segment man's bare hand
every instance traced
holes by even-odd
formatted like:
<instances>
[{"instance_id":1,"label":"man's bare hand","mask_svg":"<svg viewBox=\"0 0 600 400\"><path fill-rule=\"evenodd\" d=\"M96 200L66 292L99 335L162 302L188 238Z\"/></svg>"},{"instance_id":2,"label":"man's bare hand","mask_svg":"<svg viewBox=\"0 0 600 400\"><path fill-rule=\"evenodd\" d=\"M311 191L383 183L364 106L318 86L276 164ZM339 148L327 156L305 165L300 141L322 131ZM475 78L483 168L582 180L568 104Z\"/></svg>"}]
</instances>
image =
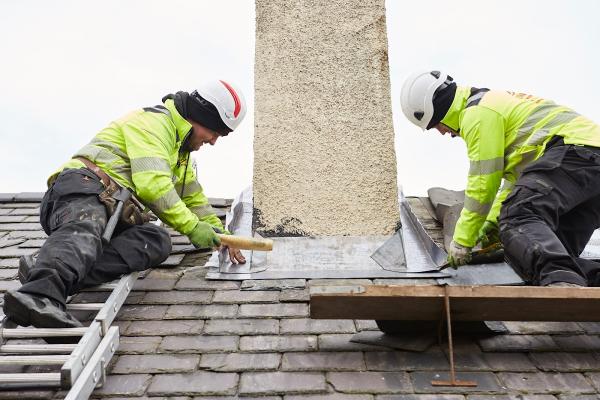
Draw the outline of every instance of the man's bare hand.
<instances>
[{"instance_id":1,"label":"man's bare hand","mask_svg":"<svg viewBox=\"0 0 600 400\"><path fill-rule=\"evenodd\" d=\"M244 264L246 261L245 257L242 254L240 250L235 248L229 247L227 246L228 251L230 259L233 264Z\"/></svg>"}]
</instances>

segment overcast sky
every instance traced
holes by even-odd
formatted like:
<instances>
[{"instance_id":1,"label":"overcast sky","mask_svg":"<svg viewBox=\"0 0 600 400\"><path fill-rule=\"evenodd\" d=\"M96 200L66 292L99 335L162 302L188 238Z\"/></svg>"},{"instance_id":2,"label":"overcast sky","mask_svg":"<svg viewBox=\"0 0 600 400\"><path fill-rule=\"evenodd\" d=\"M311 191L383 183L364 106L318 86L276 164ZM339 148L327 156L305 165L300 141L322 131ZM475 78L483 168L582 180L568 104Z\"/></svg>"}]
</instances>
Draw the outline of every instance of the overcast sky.
<instances>
[{"instance_id":1,"label":"overcast sky","mask_svg":"<svg viewBox=\"0 0 600 400\"><path fill-rule=\"evenodd\" d=\"M110 121L136 108L158 104L163 95L178 90L190 91L202 80L213 77L237 82L246 95L250 111L240 129L211 148L206 146L196 153L200 180L209 196L234 197L252 181L254 2L249 0L185 1L128 0L78 1L13 0L0 2L0 134L2 139L0 163L0 192L43 191L47 177ZM455 189L464 189L468 163L463 140L439 136L432 131L424 133L404 120L400 110L399 92L404 77L419 68L444 69L461 84L529 92L563 103L600 123L600 29L597 18L600 14L600 2L595 0L562 1L505 0L501 1L431 0L411 1L387 0L387 13L390 65L399 180L406 194L423 194L429 186L443 186Z\"/></svg>"}]
</instances>

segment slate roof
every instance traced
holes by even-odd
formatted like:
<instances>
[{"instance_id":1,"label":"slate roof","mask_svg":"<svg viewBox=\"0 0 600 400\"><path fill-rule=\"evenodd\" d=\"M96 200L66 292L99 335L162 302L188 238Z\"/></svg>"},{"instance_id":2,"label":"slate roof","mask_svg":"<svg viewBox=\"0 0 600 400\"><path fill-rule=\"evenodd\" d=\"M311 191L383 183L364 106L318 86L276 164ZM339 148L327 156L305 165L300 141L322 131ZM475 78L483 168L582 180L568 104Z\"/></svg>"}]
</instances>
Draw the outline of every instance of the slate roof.
<instances>
[{"instance_id":1,"label":"slate roof","mask_svg":"<svg viewBox=\"0 0 600 400\"><path fill-rule=\"evenodd\" d=\"M208 254L173 255L164 266L150 271L138 281L118 317L121 336L120 347L110 366L110 372L105 386L95 391L93 397L112 399L226 399L243 398L264 399L447 400L505 400L597 399L600 392L600 323L548 323L506 322L507 334L484 338L457 337L455 347L459 379L475 379L480 384L475 388L447 388L430 386L430 380L446 376L449 370L445 345L434 345L424 352L401 351L379 346L352 343L348 340L358 332L377 333L375 321L355 320L309 320L309 286L321 284L335 284L336 281L294 279L277 281L208 281L204 279ZM20 194L0 194L0 291L17 287L16 270L19 255L37 252L45 237L38 222L39 193ZM0 393L0 398L61 398L65 393L53 390L20 390ZM79 295L81 300L97 301L98 293L88 292ZM187 242L184 238L173 233L174 250ZM387 278L373 283L395 283ZM222 207L230 202L213 200ZM430 221L426 221L428 228L436 227ZM370 280L354 280L363 284Z\"/></svg>"}]
</instances>

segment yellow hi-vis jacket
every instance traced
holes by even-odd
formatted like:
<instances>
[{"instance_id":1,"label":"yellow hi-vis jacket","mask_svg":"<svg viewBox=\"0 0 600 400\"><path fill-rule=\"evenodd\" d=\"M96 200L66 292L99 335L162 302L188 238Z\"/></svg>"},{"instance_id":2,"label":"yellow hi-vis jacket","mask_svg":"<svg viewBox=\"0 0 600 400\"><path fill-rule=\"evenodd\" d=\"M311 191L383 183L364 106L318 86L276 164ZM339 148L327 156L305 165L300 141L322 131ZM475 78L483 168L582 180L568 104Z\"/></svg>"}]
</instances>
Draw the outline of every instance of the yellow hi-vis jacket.
<instances>
[{"instance_id":1,"label":"yellow hi-vis jacket","mask_svg":"<svg viewBox=\"0 0 600 400\"><path fill-rule=\"evenodd\" d=\"M497 222L502 202L510 192L525 167L543 154L547 142L556 135L563 137L566 144L583 145L600 147L600 126L575 112L567 107L558 105L551 101L525 94L501 91L484 91L468 87L459 87L449 110L441 122L459 133L466 143L470 165L463 209L457 223L453 238L457 243L472 248L476 243L479 230L486 220Z\"/></svg>"},{"instance_id":2,"label":"yellow hi-vis jacket","mask_svg":"<svg viewBox=\"0 0 600 400\"><path fill-rule=\"evenodd\" d=\"M165 223L186 236L191 232L200 220L220 229L224 228L208 201L191 165L186 168L189 152L180 152L180 148L185 137L192 128L191 124L180 115L176 109L173 100L169 99L162 105L136 110L113 122L101 131L85 146L74 155L84 157L92 161L123 187L129 188L135 195ZM61 171L66 168L85 168L81 161L73 159L62 166L60 170L51 176L49 182ZM183 196L179 197L183 186Z\"/></svg>"}]
</instances>

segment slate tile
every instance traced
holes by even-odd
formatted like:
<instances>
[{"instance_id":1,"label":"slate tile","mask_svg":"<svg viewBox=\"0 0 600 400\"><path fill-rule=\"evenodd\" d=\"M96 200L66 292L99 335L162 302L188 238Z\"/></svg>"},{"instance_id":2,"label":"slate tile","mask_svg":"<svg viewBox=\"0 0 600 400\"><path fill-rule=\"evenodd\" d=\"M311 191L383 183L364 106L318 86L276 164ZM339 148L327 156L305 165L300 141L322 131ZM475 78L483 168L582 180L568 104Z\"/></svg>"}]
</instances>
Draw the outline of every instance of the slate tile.
<instances>
[{"instance_id":1,"label":"slate tile","mask_svg":"<svg viewBox=\"0 0 600 400\"><path fill-rule=\"evenodd\" d=\"M434 335L430 333L426 334L387 335L379 331L363 331L352 336L350 340L353 343L358 343L367 345L380 346L387 349L393 349L403 351L423 352L430 348L433 344L437 342L438 338Z\"/></svg>"},{"instance_id":2,"label":"slate tile","mask_svg":"<svg viewBox=\"0 0 600 400\"><path fill-rule=\"evenodd\" d=\"M304 317L308 317L309 313L308 304L283 303L278 304L244 304L240 305L239 316L245 318L250 318L255 317L262 318L266 317L279 318Z\"/></svg>"},{"instance_id":3,"label":"slate tile","mask_svg":"<svg viewBox=\"0 0 600 400\"><path fill-rule=\"evenodd\" d=\"M297 289L302 289L306 288L306 279L284 279L282 280L246 280L241 283L241 290L274 290Z\"/></svg>"},{"instance_id":4,"label":"slate tile","mask_svg":"<svg viewBox=\"0 0 600 400\"><path fill-rule=\"evenodd\" d=\"M558 346L549 335L498 335L492 337L479 340L479 344L483 351L494 352L519 352L542 351L554 351L559 350Z\"/></svg>"},{"instance_id":5,"label":"slate tile","mask_svg":"<svg viewBox=\"0 0 600 400\"><path fill-rule=\"evenodd\" d=\"M24 204L24 207L34 207L39 205L44 196L45 192L20 192L15 195L14 200L18 204Z\"/></svg>"},{"instance_id":6,"label":"slate tile","mask_svg":"<svg viewBox=\"0 0 600 400\"><path fill-rule=\"evenodd\" d=\"M365 359L368 370L375 371L402 371L425 370L443 370L448 369L449 365L446 357L442 351L438 349L424 352L373 351L365 353Z\"/></svg>"},{"instance_id":7,"label":"slate tile","mask_svg":"<svg viewBox=\"0 0 600 400\"><path fill-rule=\"evenodd\" d=\"M39 216L39 215L40 213L40 208L38 207L36 208L16 208L12 210L11 209L10 215L35 216Z\"/></svg>"},{"instance_id":8,"label":"slate tile","mask_svg":"<svg viewBox=\"0 0 600 400\"><path fill-rule=\"evenodd\" d=\"M156 291L152 292L146 293L141 301L142 304L210 304L213 295L213 291Z\"/></svg>"},{"instance_id":9,"label":"slate tile","mask_svg":"<svg viewBox=\"0 0 600 400\"><path fill-rule=\"evenodd\" d=\"M19 240L24 240L24 242L18 246L21 248L41 248L44 244L46 241L46 239L25 239L23 238Z\"/></svg>"},{"instance_id":10,"label":"slate tile","mask_svg":"<svg viewBox=\"0 0 600 400\"><path fill-rule=\"evenodd\" d=\"M32 248L19 248L12 246L14 247L0 248L0 258L17 258L26 255L32 255L37 253L40 249Z\"/></svg>"},{"instance_id":11,"label":"slate tile","mask_svg":"<svg viewBox=\"0 0 600 400\"><path fill-rule=\"evenodd\" d=\"M217 372L232 372L255 371L266 371L277 370L280 364L281 355L276 353L231 353L227 354L203 354L200 363L200 368Z\"/></svg>"},{"instance_id":12,"label":"slate tile","mask_svg":"<svg viewBox=\"0 0 600 400\"><path fill-rule=\"evenodd\" d=\"M313 334L336 333L354 333L356 330L352 320L320 320L305 318L301 319L292 319L281 319L280 330L281 334Z\"/></svg>"},{"instance_id":13,"label":"slate tile","mask_svg":"<svg viewBox=\"0 0 600 400\"><path fill-rule=\"evenodd\" d=\"M169 291L173 289L177 281L177 278L159 279L154 279L146 277L143 279L139 279L134 283L133 290L136 291Z\"/></svg>"},{"instance_id":14,"label":"slate tile","mask_svg":"<svg viewBox=\"0 0 600 400\"><path fill-rule=\"evenodd\" d=\"M199 334L202 332L205 322L202 320L162 320L158 321L132 321L125 331L125 334L129 336L154 336L183 335L194 335Z\"/></svg>"},{"instance_id":15,"label":"slate tile","mask_svg":"<svg viewBox=\"0 0 600 400\"><path fill-rule=\"evenodd\" d=\"M185 256L184 254L172 254L165 260L159 265L162 267L176 267L180 265L180 264L183 260Z\"/></svg>"},{"instance_id":16,"label":"slate tile","mask_svg":"<svg viewBox=\"0 0 600 400\"><path fill-rule=\"evenodd\" d=\"M379 330L375 321L373 320L355 320L356 329L358 332L370 330Z\"/></svg>"},{"instance_id":17,"label":"slate tile","mask_svg":"<svg viewBox=\"0 0 600 400\"><path fill-rule=\"evenodd\" d=\"M327 375L327 382L331 384L336 391L344 393L386 394L399 393L412 393L413 389L410 381L409 376L406 372L329 372Z\"/></svg>"},{"instance_id":18,"label":"slate tile","mask_svg":"<svg viewBox=\"0 0 600 400\"><path fill-rule=\"evenodd\" d=\"M591 382L596 391L600 392L600 373L596 372L588 372L590 373L586 373L585 375Z\"/></svg>"},{"instance_id":19,"label":"slate tile","mask_svg":"<svg viewBox=\"0 0 600 400\"><path fill-rule=\"evenodd\" d=\"M19 264L19 259L17 258L0 258L0 268L18 268Z\"/></svg>"},{"instance_id":20,"label":"slate tile","mask_svg":"<svg viewBox=\"0 0 600 400\"><path fill-rule=\"evenodd\" d=\"M157 355L151 354L149 355L125 355L119 356L111 371L112 374L125 374L148 373L152 374L165 373L190 372L195 370L199 363L200 356L196 355Z\"/></svg>"},{"instance_id":21,"label":"slate tile","mask_svg":"<svg viewBox=\"0 0 600 400\"><path fill-rule=\"evenodd\" d=\"M579 351L583 352L594 351L600 351L600 337L596 336L582 335L574 335L570 336L554 336L552 337L555 343L559 346L561 350L568 351Z\"/></svg>"},{"instance_id":22,"label":"slate tile","mask_svg":"<svg viewBox=\"0 0 600 400\"><path fill-rule=\"evenodd\" d=\"M215 319L206 321L205 334L210 335L258 335L279 334L279 321L271 319Z\"/></svg>"},{"instance_id":23,"label":"slate tile","mask_svg":"<svg viewBox=\"0 0 600 400\"><path fill-rule=\"evenodd\" d=\"M324 351L382 351L386 349L385 347L350 342L353 336L352 334L323 334L318 336L318 342L319 350Z\"/></svg>"},{"instance_id":24,"label":"slate tile","mask_svg":"<svg viewBox=\"0 0 600 400\"><path fill-rule=\"evenodd\" d=\"M600 361L597 357L590 353L569 353L565 352L553 353L532 353L530 356L533 362L541 371L554 372L575 372L596 371L600 371Z\"/></svg>"},{"instance_id":25,"label":"slate tile","mask_svg":"<svg viewBox=\"0 0 600 400\"><path fill-rule=\"evenodd\" d=\"M17 273L18 269L16 268L2 268L4 269L0 269L0 280L12 280L17 278Z\"/></svg>"},{"instance_id":26,"label":"slate tile","mask_svg":"<svg viewBox=\"0 0 600 400\"><path fill-rule=\"evenodd\" d=\"M190 276L186 273L176 284L175 289L180 290L238 290L241 285L239 281L215 281L217 280L208 281L203 278L198 280L198 277L194 277Z\"/></svg>"},{"instance_id":27,"label":"slate tile","mask_svg":"<svg viewBox=\"0 0 600 400\"><path fill-rule=\"evenodd\" d=\"M589 335L600 335L600 322L578 322L578 323L585 333Z\"/></svg>"},{"instance_id":28,"label":"slate tile","mask_svg":"<svg viewBox=\"0 0 600 400\"><path fill-rule=\"evenodd\" d=\"M18 196L21 194L19 193L15 193L12 200L10 204L0 204L0 208L11 208L15 209L24 208L35 208L40 206L40 202L41 198L35 201L16 201ZM42 193L40 192L34 192L37 193ZM1 200L0 200L1 203L3 201Z\"/></svg>"},{"instance_id":29,"label":"slate tile","mask_svg":"<svg viewBox=\"0 0 600 400\"><path fill-rule=\"evenodd\" d=\"M575 322L549 322L527 321L505 321L504 324L509 331L514 334L527 334L531 335L542 334L540 335L549 334L578 334L583 333L582 327Z\"/></svg>"},{"instance_id":30,"label":"slate tile","mask_svg":"<svg viewBox=\"0 0 600 400\"><path fill-rule=\"evenodd\" d=\"M304 352L302 353L285 353L283 356L281 370L284 371L362 371L367 370L362 352Z\"/></svg>"},{"instance_id":31,"label":"slate tile","mask_svg":"<svg viewBox=\"0 0 600 400\"><path fill-rule=\"evenodd\" d=\"M308 289L297 290L295 289L286 289L281 291L279 301L283 303L290 302L288 303L297 302L310 302L310 293Z\"/></svg>"},{"instance_id":32,"label":"slate tile","mask_svg":"<svg viewBox=\"0 0 600 400\"><path fill-rule=\"evenodd\" d=\"M501 372L496 375L503 382L504 386L513 391L518 391L524 393L560 393L564 392L572 394L577 393L594 393L595 391L585 378L583 374L577 373L545 373L541 372L535 373L515 373Z\"/></svg>"},{"instance_id":33,"label":"slate tile","mask_svg":"<svg viewBox=\"0 0 600 400\"><path fill-rule=\"evenodd\" d=\"M117 396L135 397L143 395L150 383L151 375L147 374L131 374L129 375L108 375L106 381L102 387L94 390L92 396L102 397Z\"/></svg>"},{"instance_id":34,"label":"slate tile","mask_svg":"<svg viewBox=\"0 0 600 400\"><path fill-rule=\"evenodd\" d=\"M162 319L165 315L167 311L168 306L158 305L145 306L141 305L123 305L117 316L117 319L122 320L158 320Z\"/></svg>"},{"instance_id":35,"label":"slate tile","mask_svg":"<svg viewBox=\"0 0 600 400\"><path fill-rule=\"evenodd\" d=\"M27 239L23 238L13 238L15 239L7 238L4 238L0 239L0 248L7 248L12 246L16 246L26 242Z\"/></svg>"},{"instance_id":36,"label":"slate tile","mask_svg":"<svg viewBox=\"0 0 600 400\"><path fill-rule=\"evenodd\" d=\"M582 395L580 394L576 395L564 394L560 394L562 395L558 395L558 400L596 400L600 399L600 395L596 394ZM557 399L557 397L552 397L553 399ZM525 399L528 400L530 399Z\"/></svg>"},{"instance_id":37,"label":"slate tile","mask_svg":"<svg viewBox=\"0 0 600 400\"><path fill-rule=\"evenodd\" d=\"M471 395L467 396L467 400L558 400L554 395L544 394L536 394L529 395L517 394L507 394L505 395ZM579 398L578 398L578 400L583 400Z\"/></svg>"},{"instance_id":38,"label":"slate tile","mask_svg":"<svg viewBox=\"0 0 600 400\"><path fill-rule=\"evenodd\" d=\"M518 353L483 353L483 357L492 370L497 371L526 372L537 371L537 369L526 354Z\"/></svg>"},{"instance_id":39,"label":"slate tile","mask_svg":"<svg viewBox=\"0 0 600 400\"><path fill-rule=\"evenodd\" d=\"M15 280L2 280L4 281L0 281L0 292L4 292L10 290L17 289L22 286L21 285L19 281Z\"/></svg>"},{"instance_id":40,"label":"slate tile","mask_svg":"<svg viewBox=\"0 0 600 400\"><path fill-rule=\"evenodd\" d=\"M197 335L195 336L168 336L163 339L159 347L159 351L165 353L216 353L237 351L239 339L237 336L213 336Z\"/></svg>"},{"instance_id":41,"label":"slate tile","mask_svg":"<svg viewBox=\"0 0 600 400\"><path fill-rule=\"evenodd\" d=\"M41 230L28 231L20 230L14 230L8 233L8 237L13 238L39 239L43 239L48 238L46 234L43 230L39 229Z\"/></svg>"},{"instance_id":42,"label":"slate tile","mask_svg":"<svg viewBox=\"0 0 600 400\"><path fill-rule=\"evenodd\" d=\"M465 400L465 396L456 394L437 394L433 395L429 394L398 394L394 395L378 395L375 400Z\"/></svg>"},{"instance_id":43,"label":"slate tile","mask_svg":"<svg viewBox=\"0 0 600 400\"><path fill-rule=\"evenodd\" d=\"M286 395L284 399L287 400L373 400L374 398L372 395L360 394L329 393L328 394L308 395Z\"/></svg>"},{"instance_id":44,"label":"slate tile","mask_svg":"<svg viewBox=\"0 0 600 400\"><path fill-rule=\"evenodd\" d=\"M41 231L42 229L41 225L38 223L0 223L0 231Z\"/></svg>"},{"instance_id":45,"label":"slate tile","mask_svg":"<svg viewBox=\"0 0 600 400\"><path fill-rule=\"evenodd\" d=\"M317 393L323 393L327 391L327 387L324 374L320 373L305 372L301 373L279 372L244 372L241 376L240 381L239 394L252 396L261 395L286 394L295 394L300 393L304 394Z\"/></svg>"},{"instance_id":46,"label":"slate tile","mask_svg":"<svg viewBox=\"0 0 600 400\"><path fill-rule=\"evenodd\" d=\"M217 373L201 371L188 374L163 374L154 376L148 390L148 395L155 396L159 396L163 395L167 396L180 395L186 396L201 395L231 395L235 394L238 383L238 374L234 373Z\"/></svg>"},{"instance_id":47,"label":"slate tile","mask_svg":"<svg viewBox=\"0 0 600 400\"><path fill-rule=\"evenodd\" d=\"M124 336L119 338L119 346L117 350L117 354L144 354L155 353L159 345L163 338L158 336L134 337L126 337Z\"/></svg>"},{"instance_id":48,"label":"slate tile","mask_svg":"<svg viewBox=\"0 0 600 400\"><path fill-rule=\"evenodd\" d=\"M280 352L303 351L315 351L317 348L317 336L296 335L294 336L243 336L240 340L240 351L257 352Z\"/></svg>"},{"instance_id":49,"label":"slate tile","mask_svg":"<svg viewBox=\"0 0 600 400\"><path fill-rule=\"evenodd\" d=\"M430 385L432 380L449 380L449 372L443 372L436 373L432 372L411 372L410 376L414 389L415 393L462 393L464 394L472 392L479 393L504 393L505 389L501 387L495 375L490 372L461 372L456 374L456 379L461 380L472 380L477 382L477 387L438 387Z\"/></svg>"},{"instance_id":50,"label":"slate tile","mask_svg":"<svg viewBox=\"0 0 600 400\"><path fill-rule=\"evenodd\" d=\"M23 222L26 218L26 216L10 215L0 215L0 224L9 223L14 223Z\"/></svg>"},{"instance_id":51,"label":"slate tile","mask_svg":"<svg viewBox=\"0 0 600 400\"><path fill-rule=\"evenodd\" d=\"M209 319L234 318L238 312L238 305L170 305L164 317L166 319Z\"/></svg>"},{"instance_id":52,"label":"slate tile","mask_svg":"<svg viewBox=\"0 0 600 400\"><path fill-rule=\"evenodd\" d=\"M226 291L217 290L215 292L213 302L216 303L235 304L256 303L275 303L279 301L279 292L275 291L256 291L224 290Z\"/></svg>"},{"instance_id":53,"label":"slate tile","mask_svg":"<svg viewBox=\"0 0 600 400\"><path fill-rule=\"evenodd\" d=\"M16 400L14 399L28 400L32 400L36 399L45 400L52 398L54 392L53 390L49 390L17 389L12 390L4 390L0 391L0 399L4 400L5 399Z\"/></svg>"}]
</instances>

